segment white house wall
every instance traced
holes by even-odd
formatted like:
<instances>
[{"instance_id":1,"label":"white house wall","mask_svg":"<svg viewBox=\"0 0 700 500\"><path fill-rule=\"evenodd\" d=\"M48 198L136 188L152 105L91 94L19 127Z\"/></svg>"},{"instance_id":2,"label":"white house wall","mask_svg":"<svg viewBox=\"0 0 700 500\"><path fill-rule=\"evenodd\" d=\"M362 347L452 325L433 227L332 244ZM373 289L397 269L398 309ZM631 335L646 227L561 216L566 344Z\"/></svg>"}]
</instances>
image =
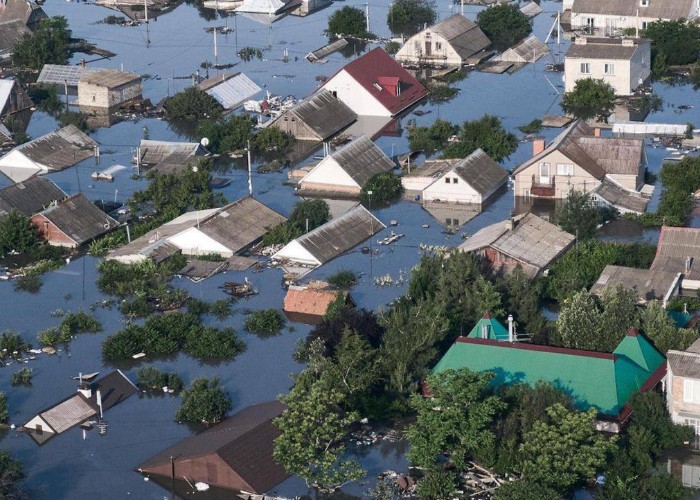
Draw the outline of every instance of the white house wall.
<instances>
[{"instance_id":1,"label":"white house wall","mask_svg":"<svg viewBox=\"0 0 700 500\"><path fill-rule=\"evenodd\" d=\"M214 253L221 255L223 257L231 257L234 253L228 248L207 235L195 227L186 230L170 238L168 242L181 249L183 254L192 255L198 255Z\"/></svg>"},{"instance_id":2,"label":"white house wall","mask_svg":"<svg viewBox=\"0 0 700 500\"><path fill-rule=\"evenodd\" d=\"M435 177L431 176L430 177L426 176L427 177L402 177L401 182L404 190L409 191L422 191L435 182Z\"/></svg>"},{"instance_id":3,"label":"white house wall","mask_svg":"<svg viewBox=\"0 0 700 500\"><path fill-rule=\"evenodd\" d=\"M40 431L54 434L55 433L52 428L48 425L40 415L37 415L24 425L25 428L31 429L37 431L40 429L42 430Z\"/></svg>"},{"instance_id":4,"label":"white house wall","mask_svg":"<svg viewBox=\"0 0 700 500\"><path fill-rule=\"evenodd\" d=\"M452 171L440 177L423 191L423 199L426 201L440 201L458 203L480 204L483 202L481 194L475 190L466 182L454 172ZM451 181L449 183L445 182L447 178Z\"/></svg>"},{"instance_id":5,"label":"white house wall","mask_svg":"<svg viewBox=\"0 0 700 500\"><path fill-rule=\"evenodd\" d=\"M328 81L323 87L327 90L336 94L337 98L343 102L354 112L359 115L380 116L391 117L391 112L387 109L371 94L344 70L342 70Z\"/></svg>"},{"instance_id":6,"label":"white house wall","mask_svg":"<svg viewBox=\"0 0 700 500\"><path fill-rule=\"evenodd\" d=\"M322 185L326 185L330 188L333 186L339 186L357 189L362 189L340 166L331 156L325 158L304 177L301 181L302 188L305 184Z\"/></svg>"},{"instance_id":7,"label":"white house wall","mask_svg":"<svg viewBox=\"0 0 700 500\"><path fill-rule=\"evenodd\" d=\"M13 150L0 159L0 171L15 182L21 182L36 174L42 174L47 173L49 169L45 166L34 162L17 150Z\"/></svg>"},{"instance_id":8,"label":"white house wall","mask_svg":"<svg viewBox=\"0 0 700 500\"><path fill-rule=\"evenodd\" d=\"M630 75L631 69L629 60L609 59L573 58L565 57L565 91L569 92L573 90L577 81L581 79L593 78L594 79L601 79L613 87L617 96L628 96L632 94L632 89L630 83ZM606 75L604 72L604 65L608 63L614 64L614 75ZM581 73L581 63L588 63L590 67L590 73Z\"/></svg>"},{"instance_id":9,"label":"white house wall","mask_svg":"<svg viewBox=\"0 0 700 500\"><path fill-rule=\"evenodd\" d=\"M461 66L463 60L447 40L438 34L431 32L430 28L419 33L408 39L395 56L396 60L402 62L414 62L425 61L443 64ZM426 43L430 43L431 47L429 57L426 53Z\"/></svg>"},{"instance_id":10,"label":"white house wall","mask_svg":"<svg viewBox=\"0 0 700 500\"><path fill-rule=\"evenodd\" d=\"M273 259L280 260L287 260L302 264L313 266L320 266L321 262L317 259L300 244L297 240L293 240L284 247L273 256Z\"/></svg>"}]
</instances>

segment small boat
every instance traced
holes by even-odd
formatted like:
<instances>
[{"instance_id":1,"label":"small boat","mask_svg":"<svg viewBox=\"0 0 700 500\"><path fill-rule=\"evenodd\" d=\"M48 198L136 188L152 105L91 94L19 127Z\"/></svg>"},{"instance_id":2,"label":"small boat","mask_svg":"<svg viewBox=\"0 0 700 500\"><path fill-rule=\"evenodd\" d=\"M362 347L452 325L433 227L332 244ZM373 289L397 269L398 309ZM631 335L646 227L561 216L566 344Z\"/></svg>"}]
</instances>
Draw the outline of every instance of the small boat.
<instances>
[{"instance_id":1,"label":"small boat","mask_svg":"<svg viewBox=\"0 0 700 500\"><path fill-rule=\"evenodd\" d=\"M82 380L85 381L90 381L96 377L99 373L100 372L91 372L93 373L82 374ZM81 375L72 377L73 380L81 380Z\"/></svg>"}]
</instances>

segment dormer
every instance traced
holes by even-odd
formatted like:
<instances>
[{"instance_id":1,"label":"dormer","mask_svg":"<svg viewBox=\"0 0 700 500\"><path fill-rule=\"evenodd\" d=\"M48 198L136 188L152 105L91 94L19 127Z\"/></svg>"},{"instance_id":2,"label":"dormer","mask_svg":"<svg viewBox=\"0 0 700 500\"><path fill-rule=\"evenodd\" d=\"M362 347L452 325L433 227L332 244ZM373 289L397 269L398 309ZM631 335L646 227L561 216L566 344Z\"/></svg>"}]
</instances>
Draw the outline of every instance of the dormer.
<instances>
[{"instance_id":1,"label":"dormer","mask_svg":"<svg viewBox=\"0 0 700 500\"><path fill-rule=\"evenodd\" d=\"M392 77L378 76L378 85L384 90L395 96L399 96L401 92L401 83L399 77Z\"/></svg>"}]
</instances>

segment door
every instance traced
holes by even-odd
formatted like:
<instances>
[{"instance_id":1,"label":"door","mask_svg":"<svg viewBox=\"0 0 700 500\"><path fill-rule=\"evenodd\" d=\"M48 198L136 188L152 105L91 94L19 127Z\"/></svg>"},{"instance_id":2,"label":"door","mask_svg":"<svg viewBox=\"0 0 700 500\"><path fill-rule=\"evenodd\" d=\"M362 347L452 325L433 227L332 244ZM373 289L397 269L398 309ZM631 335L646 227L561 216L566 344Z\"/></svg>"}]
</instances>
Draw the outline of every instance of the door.
<instances>
[{"instance_id":1,"label":"door","mask_svg":"<svg viewBox=\"0 0 700 500\"><path fill-rule=\"evenodd\" d=\"M550 184L550 177L549 164L547 163L541 163L539 166L539 183L547 185Z\"/></svg>"},{"instance_id":2,"label":"door","mask_svg":"<svg viewBox=\"0 0 700 500\"><path fill-rule=\"evenodd\" d=\"M425 41L425 55L429 57L430 56L431 56L432 47L432 43L429 39L428 41Z\"/></svg>"}]
</instances>

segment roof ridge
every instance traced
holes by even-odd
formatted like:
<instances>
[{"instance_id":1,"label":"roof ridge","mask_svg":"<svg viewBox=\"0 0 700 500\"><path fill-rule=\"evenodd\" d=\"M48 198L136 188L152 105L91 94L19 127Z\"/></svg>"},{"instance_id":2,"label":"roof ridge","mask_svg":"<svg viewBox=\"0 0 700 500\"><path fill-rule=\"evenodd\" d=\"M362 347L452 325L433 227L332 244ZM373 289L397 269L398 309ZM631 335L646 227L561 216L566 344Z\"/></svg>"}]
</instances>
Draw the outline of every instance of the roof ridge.
<instances>
[{"instance_id":1,"label":"roof ridge","mask_svg":"<svg viewBox=\"0 0 700 500\"><path fill-rule=\"evenodd\" d=\"M490 345L496 347L510 348L543 352L547 352L553 354L557 354L577 356L605 359L614 361L618 358L616 354L603 352L552 346L547 346L539 344L535 344L520 342L513 342L513 343L487 339L473 338L461 336L456 339L456 342Z\"/></svg>"}]
</instances>

